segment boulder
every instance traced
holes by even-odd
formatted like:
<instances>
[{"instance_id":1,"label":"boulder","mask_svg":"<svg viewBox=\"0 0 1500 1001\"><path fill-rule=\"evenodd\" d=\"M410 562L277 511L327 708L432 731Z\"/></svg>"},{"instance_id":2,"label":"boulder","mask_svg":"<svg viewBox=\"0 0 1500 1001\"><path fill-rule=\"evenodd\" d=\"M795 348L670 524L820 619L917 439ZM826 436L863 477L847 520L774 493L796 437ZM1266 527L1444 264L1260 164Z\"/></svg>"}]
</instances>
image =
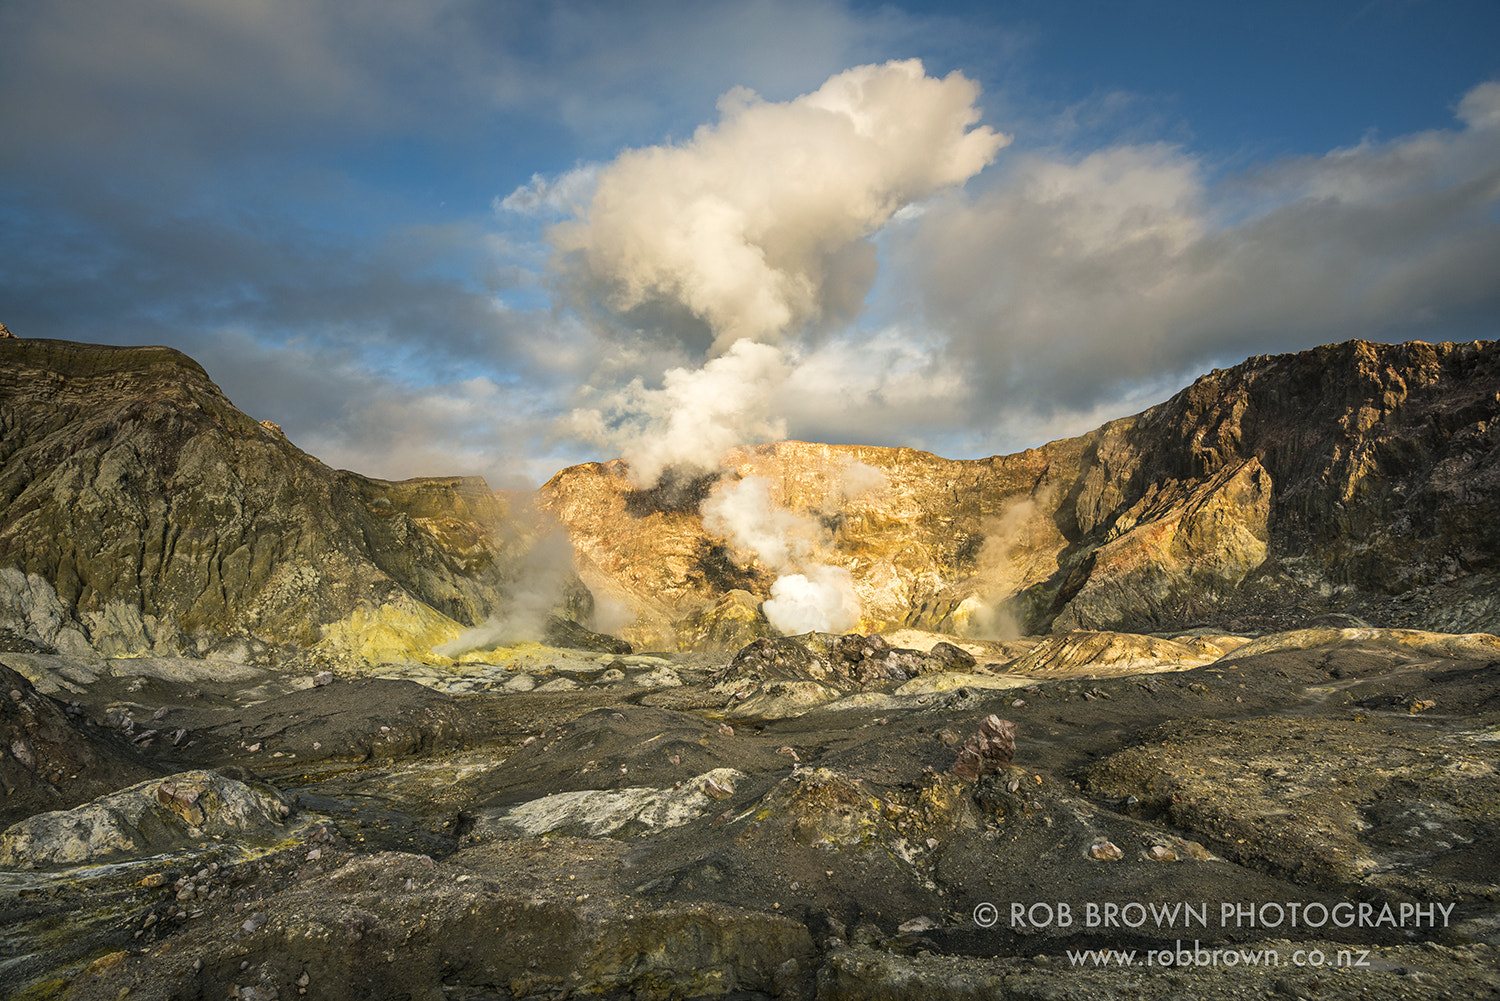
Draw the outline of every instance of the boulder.
<instances>
[{"instance_id":1,"label":"boulder","mask_svg":"<svg viewBox=\"0 0 1500 1001\"><path fill-rule=\"evenodd\" d=\"M210 838L228 836L249 841L283 838L293 807L278 791L262 784L251 785L211 771L198 770L141 782L70 810L37 814L0 832L0 866L21 869L52 865L75 865L112 859L155 854Z\"/></svg>"},{"instance_id":2,"label":"boulder","mask_svg":"<svg viewBox=\"0 0 1500 1001\"><path fill-rule=\"evenodd\" d=\"M1012 763L1015 752L1016 727L1013 723L992 714L982 720L977 732L964 742L951 769L951 773L961 779L973 781L985 775L996 773L1006 768Z\"/></svg>"}]
</instances>

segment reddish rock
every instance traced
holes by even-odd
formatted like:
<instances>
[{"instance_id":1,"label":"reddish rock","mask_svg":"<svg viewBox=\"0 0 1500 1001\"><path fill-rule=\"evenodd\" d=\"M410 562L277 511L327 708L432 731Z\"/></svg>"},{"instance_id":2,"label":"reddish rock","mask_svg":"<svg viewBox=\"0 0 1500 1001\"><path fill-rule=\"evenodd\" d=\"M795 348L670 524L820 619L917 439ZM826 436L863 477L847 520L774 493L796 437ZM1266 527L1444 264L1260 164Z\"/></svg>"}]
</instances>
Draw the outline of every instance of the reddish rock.
<instances>
[{"instance_id":1,"label":"reddish rock","mask_svg":"<svg viewBox=\"0 0 1500 1001\"><path fill-rule=\"evenodd\" d=\"M982 721L977 733L962 745L951 771L953 775L966 780L975 780L984 775L997 772L1010 765L1014 757L1016 729L1012 722L991 714Z\"/></svg>"}]
</instances>

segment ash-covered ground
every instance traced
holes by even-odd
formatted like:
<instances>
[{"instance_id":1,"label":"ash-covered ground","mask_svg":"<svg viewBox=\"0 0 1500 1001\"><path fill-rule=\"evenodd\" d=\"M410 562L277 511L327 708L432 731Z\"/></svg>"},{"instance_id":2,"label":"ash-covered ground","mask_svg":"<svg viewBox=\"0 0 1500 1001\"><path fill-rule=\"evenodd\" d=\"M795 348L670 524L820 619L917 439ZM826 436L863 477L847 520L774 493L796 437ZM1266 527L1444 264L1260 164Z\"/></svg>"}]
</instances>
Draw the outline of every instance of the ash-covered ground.
<instances>
[{"instance_id":1,"label":"ash-covered ground","mask_svg":"<svg viewBox=\"0 0 1500 1001\"><path fill-rule=\"evenodd\" d=\"M1500 638L1365 629L1314 629L1259 638L1074 634L1001 646L818 636L756 642L735 655L612 655L529 647L455 671L387 665L370 677L298 676L255 670L215 681L210 662L143 658L92 664L36 653L4 653L5 801L0 845L1 981L14 998L875 998L1468 998L1500 995Z\"/></svg>"}]
</instances>

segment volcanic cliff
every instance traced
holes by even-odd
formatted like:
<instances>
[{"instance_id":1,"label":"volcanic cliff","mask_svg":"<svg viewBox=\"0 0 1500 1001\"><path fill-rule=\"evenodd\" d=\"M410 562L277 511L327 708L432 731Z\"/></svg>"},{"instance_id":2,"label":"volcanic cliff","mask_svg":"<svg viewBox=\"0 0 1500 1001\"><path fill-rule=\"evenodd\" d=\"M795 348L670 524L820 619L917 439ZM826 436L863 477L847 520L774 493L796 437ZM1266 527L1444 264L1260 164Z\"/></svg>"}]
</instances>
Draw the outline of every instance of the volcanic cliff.
<instances>
[{"instance_id":1,"label":"volcanic cliff","mask_svg":"<svg viewBox=\"0 0 1500 1001\"><path fill-rule=\"evenodd\" d=\"M819 520L825 529L814 557L852 572L869 629L908 626L992 635L1085 629L1164 631L1206 627L1230 631L1287 628L1316 619L1463 632L1500 629L1500 521L1500 348L1495 343L1387 345L1353 341L1289 355L1263 356L1206 375L1165 403L1083 435L1013 455L953 461L915 450L783 443L738 450L721 473L642 491L632 488L623 463L587 464L562 471L543 488L544 503L571 531L588 585L641 609L640 639L666 642L675 624L684 645L745 642L757 628L754 610L776 576L704 528L698 505L721 478L768 477L781 506ZM885 484L850 499L842 495L842 472L853 463L881 471Z\"/></svg>"},{"instance_id":2,"label":"volcanic cliff","mask_svg":"<svg viewBox=\"0 0 1500 1001\"><path fill-rule=\"evenodd\" d=\"M162 347L117 348L46 340L8 339L0 345L0 627L33 646L117 656L147 653L246 656L274 646L350 649L393 635L426 649L489 615L501 600L506 579L492 526L506 519L506 505L479 480L454 477L385 482L330 468L295 447L276 426L251 419L231 405L199 365L178 351Z\"/></svg>"},{"instance_id":3,"label":"volcanic cliff","mask_svg":"<svg viewBox=\"0 0 1500 1001\"><path fill-rule=\"evenodd\" d=\"M909 450L778 443L739 451L722 470L633 489L622 463L565 469L531 503L463 479L384 482L329 468L230 405L197 364L171 350L0 340L0 980L11 996L85 1000L212 998L724 998L841 999L1297 997L1331 1001L1496 996L1500 953L1500 637L1358 627L1351 619L1469 629L1494 623L1496 345L1340 345L1217 371L1146 414L1014 456L956 462ZM574 622L549 644L503 642L495 620L570 595L550 517L570 529L578 571L634 639L695 650L577 649L601 639ZM821 568L848 575L864 609L860 632L764 638L779 576ZM1079 950L1140 950L1167 968L1074 967ZM777 529L753 547L723 501L733 495ZM1055 635L985 643L960 632L1048 629ZM1166 635L1073 629L1120 623ZM1140 920L1082 920L1100 906Z\"/></svg>"},{"instance_id":4,"label":"volcanic cliff","mask_svg":"<svg viewBox=\"0 0 1500 1001\"><path fill-rule=\"evenodd\" d=\"M196 363L170 348L119 348L7 338L0 356L0 627L31 647L103 653L247 656L278 647L373 661L420 657L505 608L546 516L568 529L580 577L618 612L626 638L655 649L732 649L773 631L760 611L777 573L705 526L701 504L715 489L753 475L772 483L774 503L817 527L806 560L848 569L862 605L862 630L905 626L991 636L1077 629L1255 631L1299 626L1315 619L1461 632L1500 629L1500 524L1500 350L1495 343L1386 345L1354 341L1290 355L1264 356L1206 375L1165 403L1086 434L1008 456L954 461L911 449L778 443L735 450L719 473L671 478L646 491L632 487L622 461L569 467L540 489L535 506L457 476L391 483L328 467L295 447L275 426L238 412ZM850 489L851 469L867 484Z\"/></svg>"}]
</instances>

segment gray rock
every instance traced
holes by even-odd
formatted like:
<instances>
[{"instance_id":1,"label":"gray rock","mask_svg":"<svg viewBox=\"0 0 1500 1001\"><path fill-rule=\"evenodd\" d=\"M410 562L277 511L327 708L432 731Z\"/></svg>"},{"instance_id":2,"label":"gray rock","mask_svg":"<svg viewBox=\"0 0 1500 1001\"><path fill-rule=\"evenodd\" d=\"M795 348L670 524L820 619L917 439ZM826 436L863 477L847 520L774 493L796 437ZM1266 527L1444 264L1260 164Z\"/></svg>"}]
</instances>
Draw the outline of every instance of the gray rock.
<instances>
[{"instance_id":1,"label":"gray rock","mask_svg":"<svg viewBox=\"0 0 1500 1001\"><path fill-rule=\"evenodd\" d=\"M41 813L13 825L0 834L0 866L15 868L88 863L112 858L149 855L215 835L246 838L282 837L293 808L279 793L267 786L252 786L210 771L192 771L142 782L70 810Z\"/></svg>"}]
</instances>

